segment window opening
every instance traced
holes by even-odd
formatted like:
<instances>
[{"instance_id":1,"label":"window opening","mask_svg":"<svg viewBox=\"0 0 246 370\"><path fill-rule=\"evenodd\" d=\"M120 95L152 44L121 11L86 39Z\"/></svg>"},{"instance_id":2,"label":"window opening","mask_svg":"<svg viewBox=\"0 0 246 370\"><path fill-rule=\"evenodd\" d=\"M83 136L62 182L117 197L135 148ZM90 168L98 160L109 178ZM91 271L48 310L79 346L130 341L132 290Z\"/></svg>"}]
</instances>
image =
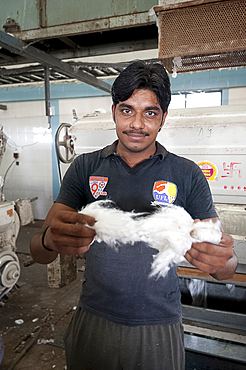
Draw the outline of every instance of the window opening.
<instances>
[{"instance_id":1,"label":"window opening","mask_svg":"<svg viewBox=\"0 0 246 370\"><path fill-rule=\"evenodd\" d=\"M199 91L187 92L173 93L169 109L175 109L190 108L201 107L220 106L222 103L222 91L220 90L218 91Z\"/></svg>"}]
</instances>

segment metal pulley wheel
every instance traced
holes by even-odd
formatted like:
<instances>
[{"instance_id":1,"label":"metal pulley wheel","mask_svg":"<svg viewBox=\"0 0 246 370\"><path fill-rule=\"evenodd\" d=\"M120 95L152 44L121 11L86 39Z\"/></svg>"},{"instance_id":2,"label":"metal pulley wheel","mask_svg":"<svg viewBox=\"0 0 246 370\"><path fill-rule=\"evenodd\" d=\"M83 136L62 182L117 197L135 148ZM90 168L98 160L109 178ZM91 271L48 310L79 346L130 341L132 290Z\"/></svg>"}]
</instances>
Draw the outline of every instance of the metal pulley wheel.
<instances>
[{"instance_id":1,"label":"metal pulley wheel","mask_svg":"<svg viewBox=\"0 0 246 370\"><path fill-rule=\"evenodd\" d=\"M57 129L55 136L55 147L58 160L59 160L63 163L71 163L75 157L74 142L71 135L69 135L69 128L73 125L69 123L62 123Z\"/></svg>"},{"instance_id":2,"label":"metal pulley wheel","mask_svg":"<svg viewBox=\"0 0 246 370\"><path fill-rule=\"evenodd\" d=\"M20 274L20 267L18 258L14 252L10 251L1 251L0 254L0 293L1 297L3 295L1 294L5 289L10 290L17 282L19 278Z\"/></svg>"}]
</instances>

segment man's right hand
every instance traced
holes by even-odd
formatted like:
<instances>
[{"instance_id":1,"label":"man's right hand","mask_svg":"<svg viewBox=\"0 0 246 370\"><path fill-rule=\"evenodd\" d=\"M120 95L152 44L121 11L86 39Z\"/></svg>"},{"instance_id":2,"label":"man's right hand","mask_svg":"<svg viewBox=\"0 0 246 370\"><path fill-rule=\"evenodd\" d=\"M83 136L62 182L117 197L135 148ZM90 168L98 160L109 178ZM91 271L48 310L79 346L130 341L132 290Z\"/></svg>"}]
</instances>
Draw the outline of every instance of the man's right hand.
<instances>
[{"instance_id":1,"label":"man's right hand","mask_svg":"<svg viewBox=\"0 0 246 370\"><path fill-rule=\"evenodd\" d=\"M95 231L85 225L94 226L95 220L93 217L77 213L72 211L63 210L57 212L51 222L49 229L48 229L44 239L44 244L53 250L63 255L67 254L72 255L77 255L81 253L85 253L89 249L90 245L93 240L95 236Z\"/></svg>"},{"instance_id":2,"label":"man's right hand","mask_svg":"<svg viewBox=\"0 0 246 370\"><path fill-rule=\"evenodd\" d=\"M30 250L33 260L38 263L47 264L53 261L57 256L57 254L66 255L76 255L87 252L95 236L95 231L87 226L93 226L95 222L94 218L86 215L80 214L72 208L56 202L51 208L41 229L32 239L30 245ZM48 226L44 239L44 245L52 251L46 250L42 244L42 235Z\"/></svg>"}]
</instances>

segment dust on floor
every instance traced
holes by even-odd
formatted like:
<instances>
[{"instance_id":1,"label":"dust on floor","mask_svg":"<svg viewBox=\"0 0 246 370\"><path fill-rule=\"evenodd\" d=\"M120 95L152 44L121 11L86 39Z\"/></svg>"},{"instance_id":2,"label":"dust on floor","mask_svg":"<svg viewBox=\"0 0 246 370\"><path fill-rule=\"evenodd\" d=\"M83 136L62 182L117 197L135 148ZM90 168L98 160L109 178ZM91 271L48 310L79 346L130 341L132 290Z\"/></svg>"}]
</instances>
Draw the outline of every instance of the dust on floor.
<instances>
[{"instance_id":1,"label":"dust on floor","mask_svg":"<svg viewBox=\"0 0 246 370\"><path fill-rule=\"evenodd\" d=\"M38 222L21 228L17 241L17 254L19 258L21 267L21 276L17 284L8 294L4 296L0 302L0 336L4 345L4 353L0 368L2 370L31 370L40 369L44 370L53 369L61 370L66 368L65 354L63 344L63 336L70 321L76 306L77 306L83 279L83 270L84 260L77 261L79 268L77 274L77 279L65 287L58 289L52 289L48 287L47 280L47 267L44 265L32 264L29 252L29 243L32 237L41 225Z\"/></svg>"}]
</instances>

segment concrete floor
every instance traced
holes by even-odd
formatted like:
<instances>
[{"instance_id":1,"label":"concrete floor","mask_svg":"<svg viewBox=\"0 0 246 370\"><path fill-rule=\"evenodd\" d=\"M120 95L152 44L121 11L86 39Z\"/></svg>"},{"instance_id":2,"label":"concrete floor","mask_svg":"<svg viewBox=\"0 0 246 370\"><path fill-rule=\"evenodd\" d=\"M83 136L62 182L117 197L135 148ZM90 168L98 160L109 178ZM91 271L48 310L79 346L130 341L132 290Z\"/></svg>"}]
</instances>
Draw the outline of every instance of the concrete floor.
<instances>
[{"instance_id":1,"label":"concrete floor","mask_svg":"<svg viewBox=\"0 0 246 370\"><path fill-rule=\"evenodd\" d=\"M32 237L42 224L39 220L34 223L21 228L17 241L17 254L19 258L21 266L21 275L17 285L0 301L0 335L4 344L4 354L0 368L2 370L31 370L40 369L44 370L53 369L61 370L66 368L66 362L62 339L65 331L72 316L74 309L77 305L83 278L83 272L77 271L77 279L65 287L58 289L52 289L48 287L47 280L47 267L44 265L35 264L25 267L23 264L31 259L29 252L29 243ZM83 266L85 260L80 260L78 264L79 267ZM20 319L24 322L18 325L15 321Z\"/></svg>"},{"instance_id":2,"label":"concrete floor","mask_svg":"<svg viewBox=\"0 0 246 370\"><path fill-rule=\"evenodd\" d=\"M0 301L0 341L3 340L4 344L4 354L2 362L0 365L0 370L43 370L54 369L61 370L66 369L66 365L65 354L63 346L63 336L72 317L74 309L77 305L81 289L83 278L83 269L85 262L84 258L77 261L78 270L77 273L77 279L65 287L58 289L52 289L48 287L47 280L47 265L32 264L26 268L24 264L31 260L29 252L29 244L32 237L42 225L42 222L36 221L35 223L21 228L17 241L17 254L19 258L21 266L21 275L17 285ZM199 356L199 359L195 359L187 351L186 370L200 369L221 370L239 370L246 369L246 364L234 365L229 366L227 362L207 366L203 357ZM16 320L23 320L23 324L17 324ZM0 360L1 358L1 342L0 344Z\"/></svg>"}]
</instances>

